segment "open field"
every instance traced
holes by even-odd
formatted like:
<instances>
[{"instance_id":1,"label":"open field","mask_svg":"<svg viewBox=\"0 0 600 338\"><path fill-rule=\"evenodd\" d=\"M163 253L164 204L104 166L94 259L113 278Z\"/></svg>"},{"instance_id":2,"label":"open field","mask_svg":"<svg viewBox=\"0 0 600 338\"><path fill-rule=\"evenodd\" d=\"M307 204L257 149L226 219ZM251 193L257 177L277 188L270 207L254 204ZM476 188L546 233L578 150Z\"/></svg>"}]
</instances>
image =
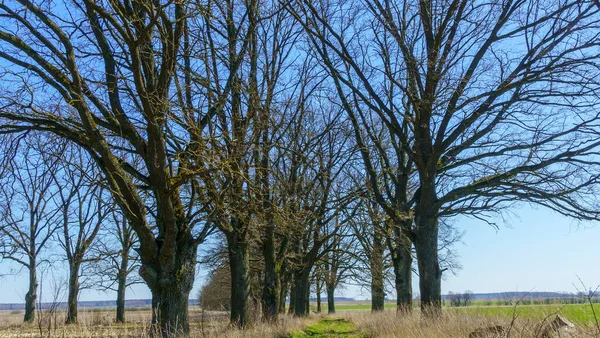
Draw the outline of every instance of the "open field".
<instances>
[{"instance_id":1,"label":"open field","mask_svg":"<svg viewBox=\"0 0 600 338\"><path fill-rule=\"evenodd\" d=\"M126 312L127 323L117 324L113 322L114 310L102 310L98 309L90 310L83 309L79 313L79 323L74 325L64 325L65 313L60 311L53 318L49 318L42 313L41 319L29 324L22 324L23 313L19 311L0 311L0 338L33 337L63 337L78 338L99 337L140 338L149 337L151 314L150 309L138 309ZM280 337L292 331L300 331L317 318L300 319L284 316L278 325L258 325L243 331L230 328L228 324L229 316L227 312L203 311L198 308L190 308L190 328L192 337L226 337L231 338L254 337ZM49 319L53 319L50 325Z\"/></svg>"},{"instance_id":2,"label":"open field","mask_svg":"<svg viewBox=\"0 0 600 338\"><path fill-rule=\"evenodd\" d=\"M496 325L510 326L515 308L508 306L475 306L460 308L445 308L443 320L435 323L423 323L417 309L413 315L406 317L398 316L392 309L378 314L371 314L368 302L345 302L335 306L339 312L332 316L313 313L309 318L299 319L283 315L278 325L257 324L243 331L231 328L228 324L228 314L224 312L202 311L195 307L190 309L190 314L192 337L225 337L230 338L253 337L260 338L346 337L350 338L369 337L404 337L408 338L459 337L467 337L470 332L478 328ZM50 326L49 318L42 313L41 320L27 325L21 324L23 312L18 311L0 311L0 338L15 337L147 337L149 330L150 312L147 308L127 312L127 324L113 324L114 311L102 309L80 310L80 323L76 325L63 326L64 312L55 313ZM591 306L578 305L536 305L520 306L515 309L517 317L511 330L511 337L538 337L540 327L544 321L558 313L576 324L578 337L597 337L598 332ZM595 310L600 312L600 304L595 304ZM385 308L394 307L394 303L388 303Z\"/></svg>"},{"instance_id":3,"label":"open field","mask_svg":"<svg viewBox=\"0 0 600 338\"><path fill-rule=\"evenodd\" d=\"M575 323L582 324L588 324L595 321L593 313L590 304L569 304L567 305L555 304L549 305L521 305L516 308L516 314L520 317L535 320L540 320L549 315L555 313L559 313ZM473 305L466 307L444 307L445 311L449 312L466 313L470 315L499 318L507 317L510 318L515 310L513 306L500 306L492 305L488 306L478 305ZM336 311L341 312L353 310L370 310L370 303L366 301L364 302L344 302L336 305ZM385 303L385 308L392 310L396 307L396 303ZM600 304L594 304L594 310L600 318ZM327 313L327 306L323 305L321 310ZM316 311L316 306L311 306L311 311Z\"/></svg>"}]
</instances>

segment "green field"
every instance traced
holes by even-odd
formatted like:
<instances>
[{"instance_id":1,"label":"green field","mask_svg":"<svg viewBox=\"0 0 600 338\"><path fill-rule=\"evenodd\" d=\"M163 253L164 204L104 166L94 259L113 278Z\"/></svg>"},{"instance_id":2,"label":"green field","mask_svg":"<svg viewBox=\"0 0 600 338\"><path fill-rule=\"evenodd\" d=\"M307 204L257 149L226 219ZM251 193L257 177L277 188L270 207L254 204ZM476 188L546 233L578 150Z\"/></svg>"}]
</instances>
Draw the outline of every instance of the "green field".
<instances>
[{"instance_id":1,"label":"green field","mask_svg":"<svg viewBox=\"0 0 600 338\"><path fill-rule=\"evenodd\" d=\"M589 304L571 304L565 305L554 304L550 305L521 305L516 308L516 314L521 318L536 320L542 320L546 317L555 313L561 315L575 323L582 324L591 324L595 322L594 314ZM511 318L515 309L511 306L496 306L498 305L484 306L474 305L466 307L444 307L444 311L451 311L459 313L463 312L469 314L486 316L500 318ZM371 306L368 302L345 302L336 305L336 311L359 310L369 310ZM600 304L594 304L594 308L596 315L600 318ZM385 303L385 309L394 309L396 305L395 303ZM327 306L322 306L322 312L327 313ZM311 306L311 311L316 311L316 306Z\"/></svg>"},{"instance_id":2,"label":"green field","mask_svg":"<svg viewBox=\"0 0 600 338\"><path fill-rule=\"evenodd\" d=\"M521 318L525 318L535 320L541 320L546 317L555 313L561 315L575 323L582 324L590 324L595 322L594 313L590 305L580 304L571 304L567 305L536 305L518 306L515 313ZM515 310L512 306L473 306L461 308L447 308L446 311L454 311L493 317L512 317ZM594 309L596 316L600 316L600 304L594 304Z\"/></svg>"}]
</instances>

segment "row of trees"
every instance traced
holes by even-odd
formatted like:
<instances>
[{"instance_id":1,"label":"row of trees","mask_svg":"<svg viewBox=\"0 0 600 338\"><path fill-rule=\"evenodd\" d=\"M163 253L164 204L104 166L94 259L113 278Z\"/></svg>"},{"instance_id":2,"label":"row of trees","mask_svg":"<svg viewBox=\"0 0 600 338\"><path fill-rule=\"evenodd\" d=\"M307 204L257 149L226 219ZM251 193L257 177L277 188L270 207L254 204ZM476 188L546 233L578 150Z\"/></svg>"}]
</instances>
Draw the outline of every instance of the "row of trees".
<instances>
[{"instance_id":1,"label":"row of trees","mask_svg":"<svg viewBox=\"0 0 600 338\"><path fill-rule=\"evenodd\" d=\"M46 138L41 135L33 133L24 137L12 140L4 150L3 174L0 183L0 216L3 221L0 230L0 258L15 263L17 270L24 269L29 274L29 286L25 298L25 309L24 322L34 321L38 287L38 270L42 266L49 268L62 261L67 263L68 273L65 281L68 286L67 301L67 323L77 322L77 301L80 290L95 287L103 290L111 289L117 292L117 321L124 322L125 291L128 286L139 281L135 276L127 278L136 266L137 258L132 251L135 241L132 232L100 182L100 176L92 162L76 149L59 140Z\"/></svg>"},{"instance_id":2,"label":"row of trees","mask_svg":"<svg viewBox=\"0 0 600 338\"><path fill-rule=\"evenodd\" d=\"M218 256L226 260L231 280L231 322L247 326L252 301L260 304L265 320L275 320L289 294L291 313L307 316L311 277L333 289L343 278L349 257L364 265L372 289L374 310L382 309L386 268L389 263L399 312L412 311L412 265L416 262L423 315L435 318L441 314L441 283L443 272L457 265L447 248L461 236L453 227L457 216L471 216L492 224L489 217L523 200L581 220L595 220L599 214L596 201L598 130L599 9L595 1L515 0L476 2L465 0L386 1L255 1L105 1L85 0L53 2L20 0L0 4L0 134L22 135L38 131L69 142L64 147L77 147L94 163L93 170L81 164L81 172L99 172L94 189L110 195L138 243L140 275L151 291L157 320L164 336L189 332L187 305L196 270L198 251L208 247L209 238L216 238ZM59 195L63 206L70 195ZM76 186L78 174L68 187Z\"/></svg>"}]
</instances>

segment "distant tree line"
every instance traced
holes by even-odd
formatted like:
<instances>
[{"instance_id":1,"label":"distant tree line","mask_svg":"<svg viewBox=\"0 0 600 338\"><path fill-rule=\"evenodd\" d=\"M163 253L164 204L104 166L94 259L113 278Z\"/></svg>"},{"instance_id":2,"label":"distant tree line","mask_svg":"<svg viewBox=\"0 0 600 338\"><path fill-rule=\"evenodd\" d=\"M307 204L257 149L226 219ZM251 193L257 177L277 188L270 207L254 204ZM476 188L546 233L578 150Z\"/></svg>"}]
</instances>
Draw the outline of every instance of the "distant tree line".
<instances>
[{"instance_id":1,"label":"distant tree line","mask_svg":"<svg viewBox=\"0 0 600 338\"><path fill-rule=\"evenodd\" d=\"M470 291L466 291L462 293L459 293L449 292L447 296L446 295L446 299L449 303L449 305L454 307L467 306L471 305L472 301L472 292Z\"/></svg>"}]
</instances>

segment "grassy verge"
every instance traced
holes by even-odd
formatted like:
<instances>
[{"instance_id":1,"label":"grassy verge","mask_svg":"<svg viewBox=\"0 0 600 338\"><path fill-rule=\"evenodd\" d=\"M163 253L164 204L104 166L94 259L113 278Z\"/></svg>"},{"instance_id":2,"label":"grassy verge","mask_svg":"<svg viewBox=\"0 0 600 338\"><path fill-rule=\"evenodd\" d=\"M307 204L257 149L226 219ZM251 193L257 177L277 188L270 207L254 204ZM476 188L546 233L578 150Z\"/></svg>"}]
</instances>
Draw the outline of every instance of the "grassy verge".
<instances>
[{"instance_id":1,"label":"grassy verge","mask_svg":"<svg viewBox=\"0 0 600 338\"><path fill-rule=\"evenodd\" d=\"M318 322L308 327L302 332L294 332L289 335L290 338L307 338L320 337L327 338L325 337L348 338L357 338L364 337L353 323L346 319L342 318L323 318Z\"/></svg>"}]
</instances>

